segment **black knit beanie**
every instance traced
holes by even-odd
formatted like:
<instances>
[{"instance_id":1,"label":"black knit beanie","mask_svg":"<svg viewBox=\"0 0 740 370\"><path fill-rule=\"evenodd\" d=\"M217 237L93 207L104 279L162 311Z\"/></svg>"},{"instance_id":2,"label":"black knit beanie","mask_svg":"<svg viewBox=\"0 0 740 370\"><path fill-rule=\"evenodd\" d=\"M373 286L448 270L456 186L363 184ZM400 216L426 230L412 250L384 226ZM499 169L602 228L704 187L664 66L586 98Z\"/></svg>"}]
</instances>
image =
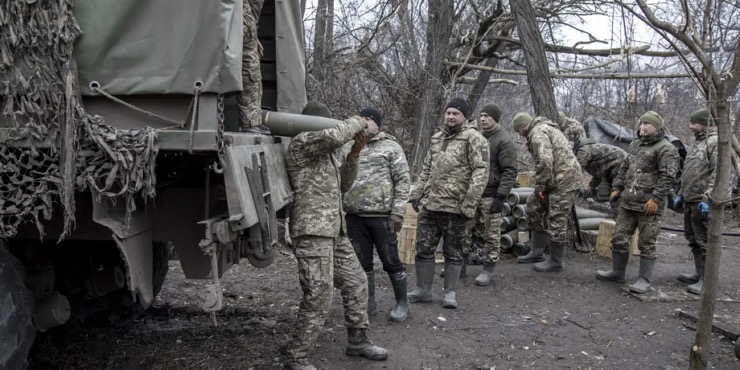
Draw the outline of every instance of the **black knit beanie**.
<instances>
[{"instance_id":1,"label":"black knit beanie","mask_svg":"<svg viewBox=\"0 0 740 370\"><path fill-rule=\"evenodd\" d=\"M372 119L373 119L377 126L380 126L381 124L382 117L381 112L377 109L373 107L368 107L363 109L360 113L361 118L362 117L368 117Z\"/></svg>"},{"instance_id":2,"label":"black knit beanie","mask_svg":"<svg viewBox=\"0 0 740 370\"><path fill-rule=\"evenodd\" d=\"M462 112L465 117L467 118L469 117L470 109L466 101L460 98L452 98L446 106L445 109L449 108L453 108L457 109Z\"/></svg>"},{"instance_id":3,"label":"black knit beanie","mask_svg":"<svg viewBox=\"0 0 740 370\"><path fill-rule=\"evenodd\" d=\"M331 118L331 112L327 106L320 102L316 101L309 101L303 109L302 112L303 115L318 116L327 118Z\"/></svg>"}]
</instances>

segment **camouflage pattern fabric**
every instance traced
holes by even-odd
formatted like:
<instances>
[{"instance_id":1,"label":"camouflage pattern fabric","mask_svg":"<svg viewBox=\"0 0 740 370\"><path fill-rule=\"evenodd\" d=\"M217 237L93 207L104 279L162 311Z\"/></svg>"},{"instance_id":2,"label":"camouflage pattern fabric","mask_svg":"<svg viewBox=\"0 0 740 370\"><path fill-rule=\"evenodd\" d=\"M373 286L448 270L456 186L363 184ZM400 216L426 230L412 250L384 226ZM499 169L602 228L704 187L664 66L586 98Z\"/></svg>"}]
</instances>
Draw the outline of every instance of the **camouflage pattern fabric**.
<instances>
[{"instance_id":1,"label":"camouflage pattern fabric","mask_svg":"<svg viewBox=\"0 0 740 370\"><path fill-rule=\"evenodd\" d=\"M242 92L237 96L239 120L241 127L253 127L261 124L262 81L260 66L260 59L261 57L258 44L258 21L264 0L243 0L243 27L244 25L242 60Z\"/></svg>"},{"instance_id":2,"label":"camouflage pattern fabric","mask_svg":"<svg viewBox=\"0 0 740 370\"><path fill-rule=\"evenodd\" d=\"M486 185L488 177L489 155L488 141L477 131L477 123L473 121L467 121L455 132L446 126L432 136L430 149L424 160L422 171L415 187L410 196L411 199L422 199L421 205L430 211L445 212L455 214L462 214L471 219L475 216L477 205Z\"/></svg>"},{"instance_id":3,"label":"camouflage pattern fabric","mask_svg":"<svg viewBox=\"0 0 740 370\"><path fill-rule=\"evenodd\" d=\"M635 230L639 230L638 245L640 252L640 257L648 259L656 259L656 243L657 237L660 231L660 222L663 215L647 215L642 211L634 211L620 206L616 221L616 227L612 239L612 250L621 253L629 253L629 244L634 234Z\"/></svg>"},{"instance_id":4,"label":"camouflage pattern fabric","mask_svg":"<svg viewBox=\"0 0 740 370\"><path fill-rule=\"evenodd\" d=\"M348 119L338 126L324 130L304 132L294 137L286 152L286 167L294 192L294 199L290 219L290 237L294 238L304 235L331 237L346 235L346 226L342 208L342 193L350 189L357 173L357 160L343 158L341 147L367 126L365 122L359 115Z\"/></svg>"},{"instance_id":5,"label":"camouflage pattern fabric","mask_svg":"<svg viewBox=\"0 0 740 370\"><path fill-rule=\"evenodd\" d=\"M561 131L565 137L570 143L572 148L574 143L578 141L586 138L586 136L583 124L576 120L571 118L566 117L565 120L558 121L558 126Z\"/></svg>"},{"instance_id":6,"label":"camouflage pattern fabric","mask_svg":"<svg viewBox=\"0 0 740 370\"><path fill-rule=\"evenodd\" d=\"M347 214L368 215L388 215L393 214L403 217L405 213L410 189L410 182L409 167L403 150L394 137L383 133L379 133L369 140L366 146L362 149L358 162L358 172L354 184L344 195L344 208Z\"/></svg>"},{"instance_id":7,"label":"camouflage pattern fabric","mask_svg":"<svg viewBox=\"0 0 740 370\"><path fill-rule=\"evenodd\" d=\"M485 264L498 263L500 250L501 226L503 221L503 217L501 213L490 213L490 208L494 197L481 197L475 219L475 224L472 232L474 244L480 250L472 250L468 248L464 252L469 259L480 256L480 263Z\"/></svg>"},{"instance_id":8,"label":"camouflage pattern fabric","mask_svg":"<svg viewBox=\"0 0 740 370\"><path fill-rule=\"evenodd\" d=\"M484 130L481 132L488 142L490 155L489 162L489 173L487 183L482 196L487 197L493 197L498 194L504 197L508 195L517 179L517 149L514 143L507 133L501 129L500 124L496 124L492 130Z\"/></svg>"},{"instance_id":9,"label":"camouflage pattern fabric","mask_svg":"<svg viewBox=\"0 0 740 370\"><path fill-rule=\"evenodd\" d=\"M695 141L691 146L686 156L681 177L681 185L678 194L682 196L685 202L695 202L706 201L713 190L718 159L717 140L716 129L710 128L706 132L695 135Z\"/></svg>"},{"instance_id":10,"label":"camouflage pattern fabric","mask_svg":"<svg viewBox=\"0 0 740 370\"><path fill-rule=\"evenodd\" d=\"M463 249L467 247L471 241L471 233L473 224L473 220L460 214L455 214L444 212L431 211L425 208L422 208L417 220L416 251L416 259L435 259L434 254L442 237L444 241L443 246L443 253L446 261L457 262L462 263L464 256Z\"/></svg>"},{"instance_id":11,"label":"camouflage pattern fabric","mask_svg":"<svg viewBox=\"0 0 740 370\"><path fill-rule=\"evenodd\" d=\"M369 324L367 313L367 278L361 267L352 247L346 237L333 238L310 236L304 236L293 239L294 252L298 260L299 281L304 296L299 306L297 321L294 329L292 339L287 348L287 354L293 362L304 362L312 351L322 330L330 310L334 288L339 289L342 296L345 324L349 328L367 328Z\"/></svg>"},{"instance_id":12,"label":"camouflage pattern fabric","mask_svg":"<svg viewBox=\"0 0 740 370\"><path fill-rule=\"evenodd\" d=\"M571 214L571 209L575 201L578 191L552 192L546 193L544 201L540 200L535 193L528 197L526 202L527 208L526 210L527 220L530 230L538 230L547 232L550 236L552 242L559 243L564 243L568 241L568 225Z\"/></svg>"},{"instance_id":13,"label":"camouflage pattern fabric","mask_svg":"<svg viewBox=\"0 0 740 370\"><path fill-rule=\"evenodd\" d=\"M704 253L706 253L708 233L708 219L702 218L699 212L699 202L684 202L683 206L684 212L684 236L687 239L692 250L700 250Z\"/></svg>"},{"instance_id":14,"label":"camouflage pattern fabric","mask_svg":"<svg viewBox=\"0 0 740 370\"><path fill-rule=\"evenodd\" d=\"M593 177L588 186L593 189L597 188L601 181L609 182L610 190L614 180L617 176L620 168L627 156L627 152L616 146L607 144L597 143L592 139L583 139L575 149L577 160L583 169Z\"/></svg>"},{"instance_id":15,"label":"camouflage pattern fabric","mask_svg":"<svg viewBox=\"0 0 740 370\"><path fill-rule=\"evenodd\" d=\"M558 129L556 125L544 117L537 117L530 125L530 130L527 137L528 149L535 162L535 190L544 193L554 192L565 193L580 189L583 183L581 168L572 150L572 145Z\"/></svg>"},{"instance_id":16,"label":"camouflage pattern fabric","mask_svg":"<svg viewBox=\"0 0 740 370\"><path fill-rule=\"evenodd\" d=\"M631 143L627 159L620 168L619 174L614 183L615 188L622 190L620 206L633 211L644 212L648 199L652 199L659 205L664 205L668 191L674 186L679 163L679 157L677 149L665 137L662 131L651 138L639 139L635 140ZM658 213L662 214L665 207L659 206Z\"/></svg>"}]
</instances>

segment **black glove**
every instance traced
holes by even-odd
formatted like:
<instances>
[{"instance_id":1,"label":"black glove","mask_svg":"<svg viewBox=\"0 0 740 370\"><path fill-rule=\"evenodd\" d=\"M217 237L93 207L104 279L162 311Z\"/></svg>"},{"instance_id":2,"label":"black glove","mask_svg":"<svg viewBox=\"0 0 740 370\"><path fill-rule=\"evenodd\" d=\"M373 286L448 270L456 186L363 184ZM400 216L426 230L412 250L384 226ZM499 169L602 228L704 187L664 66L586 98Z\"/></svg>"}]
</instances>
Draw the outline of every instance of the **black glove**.
<instances>
[{"instance_id":1,"label":"black glove","mask_svg":"<svg viewBox=\"0 0 740 370\"><path fill-rule=\"evenodd\" d=\"M402 228L404 220L402 216L396 215L391 215L388 220L388 230L389 232L394 234L400 232Z\"/></svg>"},{"instance_id":2,"label":"black glove","mask_svg":"<svg viewBox=\"0 0 740 370\"><path fill-rule=\"evenodd\" d=\"M408 202L412 204L412 207L418 214L419 210L421 199L410 199Z\"/></svg>"},{"instance_id":3,"label":"black glove","mask_svg":"<svg viewBox=\"0 0 740 370\"><path fill-rule=\"evenodd\" d=\"M497 194L495 198L493 200L490 207L489 212L490 214L501 213L503 210L503 206L505 198L503 195Z\"/></svg>"}]
</instances>

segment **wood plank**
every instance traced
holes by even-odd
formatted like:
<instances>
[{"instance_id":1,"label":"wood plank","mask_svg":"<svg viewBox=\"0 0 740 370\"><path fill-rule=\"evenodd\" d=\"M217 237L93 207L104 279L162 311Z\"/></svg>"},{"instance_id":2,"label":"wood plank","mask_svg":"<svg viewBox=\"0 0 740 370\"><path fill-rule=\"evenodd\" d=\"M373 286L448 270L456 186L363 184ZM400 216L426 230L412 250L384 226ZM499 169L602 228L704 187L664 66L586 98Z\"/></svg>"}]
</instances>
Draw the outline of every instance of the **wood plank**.
<instances>
[{"instance_id":1,"label":"wood plank","mask_svg":"<svg viewBox=\"0 0 740 370\"><path fill-rule=\"evenodd\" d=\"M720 334L733 341L737 341L740 336L740 317L725 315L719 315L715 314L712 323L712 332ZM689 320L693 323L698 323L698 315L693 314L679 309L676 312L679 317Z\"/></svg>"},{"instance_id":2,"label":"wood plank","mask_svg":"<svg viewBox=\"0 0 740 370\"><path fill-rule=\"evenodd\" d=\"M598 233L595 250L597 254L606 257L611 258L612 250L612 243L611 243L614 231L616 227L616 222L613 220L605 220L600 223ZM630 254L635 255L639 255L640 253L638 247L639 230L636 230L630 242Z\"/></svg>"}]
</instances>

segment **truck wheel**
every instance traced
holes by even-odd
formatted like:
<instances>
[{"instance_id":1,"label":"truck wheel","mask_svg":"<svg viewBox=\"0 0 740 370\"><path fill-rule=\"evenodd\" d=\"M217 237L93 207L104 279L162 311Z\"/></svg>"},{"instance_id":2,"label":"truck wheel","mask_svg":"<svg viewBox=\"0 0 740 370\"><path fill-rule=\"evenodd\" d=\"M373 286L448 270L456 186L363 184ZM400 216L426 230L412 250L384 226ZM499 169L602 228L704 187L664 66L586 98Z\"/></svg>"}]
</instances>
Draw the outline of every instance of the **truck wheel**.
<instances>
[{"instance_id":1,"label":"truck wheel","mask_svg":"<svg viewBox=\"0 0 740 370\"><path fill-rule=\"evenodd\" d=\"M24 369L28 367L27 356L35 338L36 332L32 322L32 316L35 300L33 295L27 288L25 284L25 271L22 263L0 245L0 369Z\"/></svg>"}]
</instances>

